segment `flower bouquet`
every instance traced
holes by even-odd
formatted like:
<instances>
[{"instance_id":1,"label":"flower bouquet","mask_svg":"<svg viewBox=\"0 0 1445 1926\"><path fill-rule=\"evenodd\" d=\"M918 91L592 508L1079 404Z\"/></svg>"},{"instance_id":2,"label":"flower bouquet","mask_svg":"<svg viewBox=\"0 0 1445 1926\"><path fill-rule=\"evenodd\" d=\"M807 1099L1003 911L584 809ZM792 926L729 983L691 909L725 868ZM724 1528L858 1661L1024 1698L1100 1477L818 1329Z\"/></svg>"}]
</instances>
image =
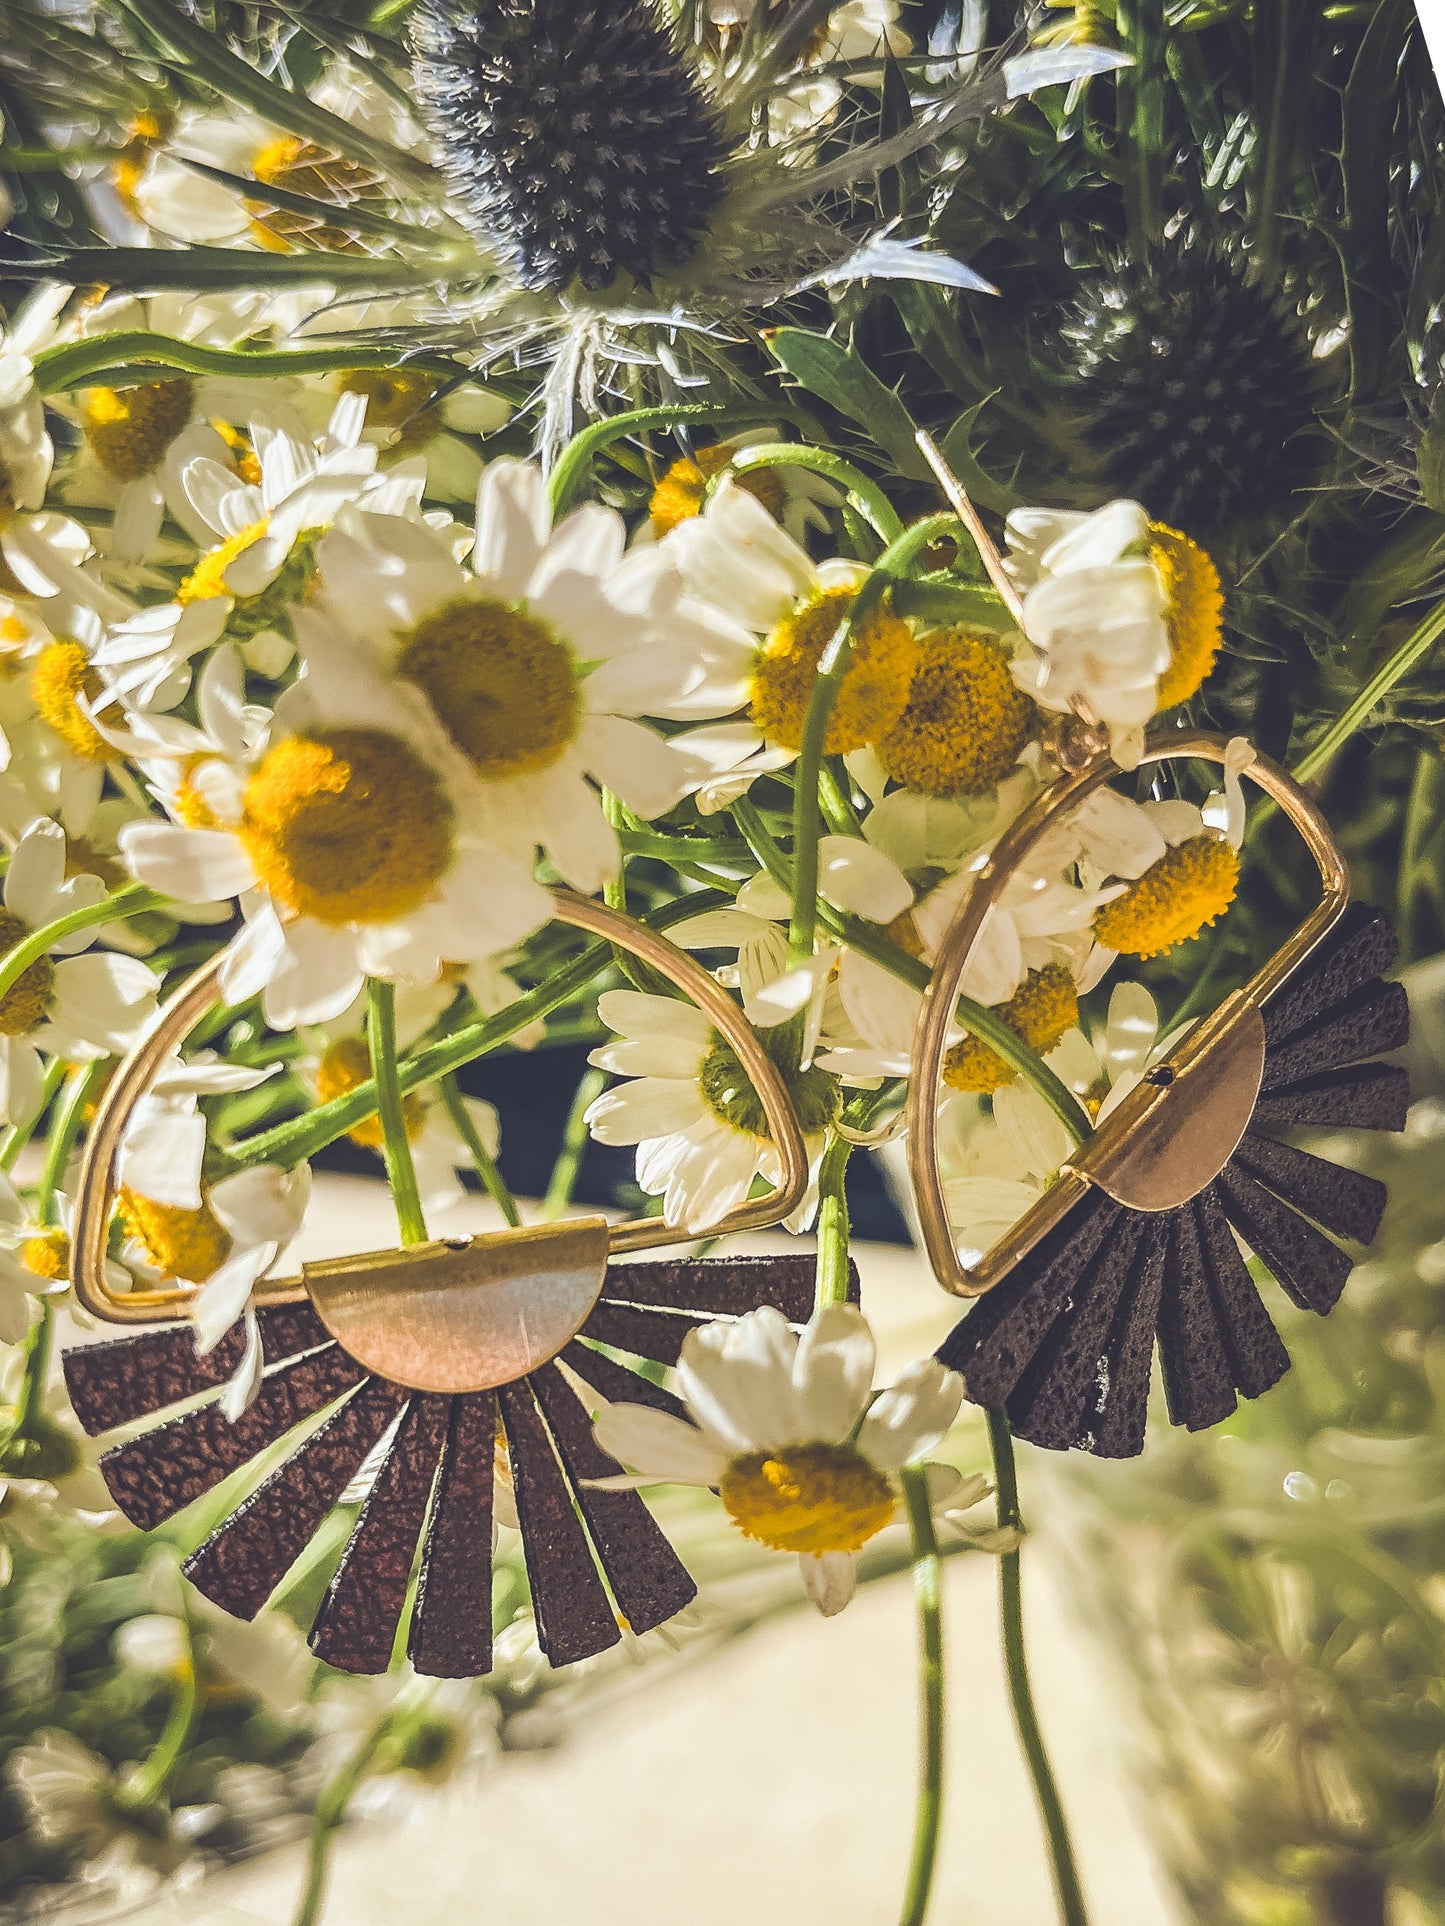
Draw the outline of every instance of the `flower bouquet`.
<instances>
[{"instance_id":1,"label":"flower bouquet","mask_svg":"<svg viewBox=\"0 0 1445 1926\"><path fill-rule=\"evenodd\" d=\"M1445 115L1408 0L1079 0L1079 5L845 0L8 0L0 73L0 727L0 1335L8 1349L1 1514L25 1586L40 1544L135 1524L171 1548L142 1589L143 1543L116 1539L163 1716L75 1735L63 1702L9 1761L14 1811L32 1815L11 1887L110 1851L171 1870L219 1797L191 1758L206 1669L233 1621L307 1626L325 1693L385 1673L390 1696L320 1797L302 1921L319 1917L327 1842L367 1774L428 1757L441 1694L517 1662L537 1677L669 1634L697 1587L638 1491L689 1485L828 1615L849 1604L865 1547L904 1524L917 1580L923 1745L906 1923L926 1916L944 1773L940 1559L952 1547L997 1558L1009 1689L1068 1926L1087 1911L1028 1685L1014 1441L1126 1460L1142 1451L1156 1354L1164 1422L1226 1426L1289 1369L1274 1305L1327 1314L1384 1210L1384 1186L1298 1141L1315 1127L1403 1128L1408 1010L1388 970L1445 930L1440 721ZM922 1246L960 1320L938 1351L875 1389L876 1346L848 1251L854 1154L903 1141ZM590 1067L556 1102L563 1148L542 1206L519 1204L505 1175L510 1120L480 1097L473 1065L581 1045ZM342 1144L380 1161L395 1205L396 1248L288 1266L318 1161ZM586 1139L635 1153L635 1180L597 1209L572 1204ZM986 1411L993 1484L946 1462L965 1398ZM449 1237L448 1216L480 1189L499 1229ZM729 1240L781 1224L789 1254Z\"/></svg>"}]
</instances>

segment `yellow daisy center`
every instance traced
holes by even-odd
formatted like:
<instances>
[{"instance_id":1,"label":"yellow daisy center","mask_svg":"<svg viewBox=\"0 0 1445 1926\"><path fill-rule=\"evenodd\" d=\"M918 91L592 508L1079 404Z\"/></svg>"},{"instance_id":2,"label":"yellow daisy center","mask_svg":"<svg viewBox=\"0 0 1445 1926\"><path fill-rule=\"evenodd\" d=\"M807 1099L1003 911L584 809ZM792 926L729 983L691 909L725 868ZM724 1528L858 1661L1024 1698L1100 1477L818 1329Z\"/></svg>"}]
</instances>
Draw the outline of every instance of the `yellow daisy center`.
<instances>
[{"instance_id":1,"label":"yellow daisy center","mask_svg":"<svg viewBox=\"0 0 1445 1926\"><path fill-rule=\"evenodd\" d=\"M885 926L885 934L894 945L910 956L921 960L924 956L924 944L911 908L903 911Z\"/></svg>"},{"instance_id":2,"label":"yellow daisy center","mask_svg":"<svg viewBox=\"0 0 1445 1926\"><path fill-rule=\"evenodd\" d=\"M71 1247L69 1238L59 1230L37 1234L25 1240L20 1247L18 1254L23 1267L39 1278L56 1283L68 1282L70 1275Z\"/></svg>"},{"instance_id":3,"label":"yellow daisy center","mask_svg":"<svg viewBox=\"0 0 1445 1926\"><path fill-rule=\"evenodd\" d=\"M238 558L266 534L269 519L263 518L227 538L200 558L195 568L182 581L176 593L176 601L183 606L232 594L225 582L226 571Z\"/></svg>"},{"instance_id":4,"label":"yellow daisy center","mask_svg":"<svg viewBox=\"0 0 1445 1926\"><path fill-rule=\"evenodd\" d=\"M24 651L32 635L28 624L12 612L0 618L0 680L11 681L24 672Z\"/></svg>"},{"instance_id":5,"label":"yellow daisy center","mask_svg":"<svg viewBox=\"0 0 1445 1926\"><path fill-rule=\"evenodd\" d=\"M361 394L367 399L366 426L394 430L391 447L400 453L422 447L438 433L443 425L440 408L432 406L440 385L433 377L396 370L352 370L342 375L339 384L340 392Z\"/></svg>"},{"instance_id":6,"label":"yellow daisy center","mask_svg":"<svg viewBox=\"0 0 1445 1926\"><path fill-rule=\"evenodd\" d=\"M1170 849L1123 894L1101 908L1093 920L1097 939L1109 948L1143 958L1158 955L1198 935L1231 906L1239 881L1239 853L1225 840L1207 834L1196 836Z\"/></svg>"},{"instance_id":7,"label":"yellow daisy center","mask_svg":"<svg viewBox=\"0 0 1445 1926\"><path fill-rule=\"evenodd\" d=\"M806 716L823 653L856 598L852 588L824 590L776 628L767 639L752 678L751 715L762 737L792 751L800 749ZM849 664L830 717L824 750L829 754L845 754L876 741L895 725L907 702L918 656L917 642L909 626L881 606L865 618L854 632Z\"/></svg>"},{"instance_id":8,"label":"yellow daisy center","mask_svg":"<svg viewBox=\"0 0 1445 1926\"><path fill-rule=\"evenodd\" d=\"M191 420L194 409L194 384L185 377L120 388L98 387L87 391L82 413L85 437L100 466L114 479L127 483L150 473L159 466L172 443Z\"/></svg>"},{"instance_id":9,"label":"yellow daisy center","mask_svg":"<svg viewBox=\"0 0 1445 1926\"><path fill-rule=\"evenodd\" d=\"M877 740L877 753L889 775L910 788L940 796L974 796L993 788L1012 767L1036 727L1037 713L1032 702L1014 684L1006 654L990 636L961 627L932 631L919 644L919 659L906 706L894 726Z\"/></svg>"},{"instance_id":10,"label":"yellow daisy center","mask_svg":"<svg viewBox=\"0 0 1445 1926\"><path fill-rule=\"evenodd\" d=\"M152 152L166 137L167 127L156 113L144 110L131 121L125 142L118 150L111 164L112 185L126 212L136 221L142 218L138 200L138 190L148 167Z\"/></svg>"},{"instance_id":11,"label":"yellow daisy center","mask_svg":"<svg viewBox=\"0 0 1445 1926\"><path fill-rule=\"evenodd\" d=\"M544 621L496 600L459 598L424 618L404 641L397 659L398 673L421 688L448 734L484 778L499 779L541 771L555 763L577 733L583 715L580 680L571 649Z\"/></svg>"},{"instance_id":12,"label":"yellow daisy center","mask_svg":"<svg viewBox=\"0 0 1445 1926\"><path fill-rule=\"evenodd\" d=\"M684 456L672 463L652 494L649 511L653 530L660 537L701 513L711 479L724 469L738 450L737 444L721 443L697 449L691 457ZM785 499L782 482L773 470L761 469L737 475L737 484L755 497L777 521L782 519Z\"/></svg>"},{"instance_id":13,"label":"yellow daisy center","mask_svg":"<svg viewBox=\"0 0 1445 1926\"><path fill-rule=\"evenodd\" d=\"M305 600L316 579L315 550L321 529L301 530L272 581L251 595L239 595L227 584L226 574L231 565L268 531L265 517L210 550L181 584L175 599L183 605L229 595L233 604L225 626L228 636L245 641L267 629L289 630L289 611L293 604Z\"/></svg>"},{"instance_id":14,"label":"yellow daisy center","mask_svg":"<svg viewBox=\"0 0 1445 1926\"><path fill-rule=\"evenodd\" d=\"M172 806L179 821L186 827L194 829L213 829L219 825L213 808L195 780L199 769L218 758L204 754L196 754L186 759L172 794Z\"/></svg>"},{"instance_id":15,"label":"yellow daisy center","mask_svg":"<svg viewBox=\"0 0 1445 1926\"><path fill-rule=\"evenodd\" d=\"M346 1036L333 1041L324 1053L317 1070L317 1101L324 1104L349 1093L371 1079L372 1067L368 1044L360 1036ZM371 1150L381 1151L385 1145L380 1117L374 1114L352 1128L347 1134L352 1141ZM425 1106L417 1093L411 1092L403 1097L403 1113L408 1140L414 1142L422 1131L426 1118Z\"/></svg>"},{"instance_id":16,"label":"yellow daisy center","mask_svg":"<svg viewBox=\"0 0 1445 1926\"><path fill-rule=\"evenodd\" d=\"M307 248L349 254L364 251L360 239L343 224L346 204L375 194L378 178L359 164L346 160L309 140L282 135L262 148L252 160L253 177L258 181L307 198L335 205L341 218L337 224L303 212L270 206L261 200L246 200L252 238L269 251L281 252Z\"/></svg>"},{"instance_id":17,"label":"yellow daisy center","mask_svg":"<svg viewBox=\"0 0 1445 1926\"><path fill-rule=\"evenodd\" d=\"M1172 659L1160 681L1156 706L1162 712L1191 698L1210 674L1222 640L1223 595L1217 569L1208 554L1189 537L1162 524L1151 524L1149 557L1159 575L1166 599L1166 623Z\"/></svg>"},{"instance_id":18,"label":"yellow daisy center","mask_svg":"<svg viewBox=\"0 0 1445 1926\"><path fill-rule=\"evenodd\" d=\"M384 730L346 729L288 738L269 749L247 784L239 836L263 886L286 908L330 925L389 922L419 907L446 872L452 855L452 810L439 779L403 739Z\"/></svg>"},{"instance_id":19,"label":"yellow daisy center","mask_svg":"<svg viewBox=\"0 0 1445 1926\"><path fill-rule=\"evenodd\" d=\"M1078 995L1070 970L1061 963L1049 963L1040 970L1030 970L1017 992L994 1013L1036 1053L1042 1055L1053 1049L1078 1021ZM1016 1073L999 1053L972 1035L951 1048L944 1059L944 1080L951 1088L985 1095L1015 1081Z\"/></svg>"},{"instance_id":20,"label":"yellow daisy center","mask_svg":"<svg viewBox=\"0 0 1445 1926\"><path fill-rule=\"evenodd\" d=\"M817 1443L789 1448L772 1456L758 1453L738 1457L727 1466L718 1489L731 1519L745 1536L780 1551L811 1555L858 1551L890 1521L895 1511L895 1499L886 1477L851 1445Z\"/></svg>"},{"instance_id":21,"label":"yellow daisy center","mask_svg":"<svg viewBox=\"0 0 1445 1926\"><path fill-rule=\"evenodd\" d=\"M61 639L48 643L37 657L32 671L31 694L42 719L52 728L74 755L89 762L110 763L122 760L124 752L107 742L80 705L82 699L94 706L106 687L79 642ZM118 705L110 703L99 712L108 723L121 721Z\"/></svg>"},{"instance_id":22,"label":"yellow daisy center","mask_svg":"<svg viewBox=\"0 0 1445 1926\"><path fill-rule=\"evenodd\" d=\"M204 1201L198 1210L159 1203L124 1185L119 1192L118 1209L125 1228L142 1245L151 1264L165 1276L196 1284L204 1282L224 1263L232 1251L232 1239Z\"/></svg>"},{"instance_id":23,"label":"yellow daisy center","mask_svg":"<svg viewBox=\"0 0 1445 1926\"><path fill-rule=\"evenodd\" d=\"M762 1101L731 1045L716 1033L698 1076L702 1096L716 1117L736 1130L760 1139L770 1140L771 1133ZM836 1117L839 1105L838 1085L828 1073L814 1066L797 1068L798 1045L789 1025L759 1032L759 1039L779 1069L804 1135L819 1135Z\"/></svg>"},{"instance_id":24,"label":"yellow daisy center","mask_svg":"<svg viewBox=\"0 0 1445 1926\"><path fill-rule=\"evenodd\" d=\"M234 426L218 418L213 418L209 425L225 444L235 463L237 475L249 485L259 487L262 480L261 463L248 436Z\"/></svg>"}]
</instances>

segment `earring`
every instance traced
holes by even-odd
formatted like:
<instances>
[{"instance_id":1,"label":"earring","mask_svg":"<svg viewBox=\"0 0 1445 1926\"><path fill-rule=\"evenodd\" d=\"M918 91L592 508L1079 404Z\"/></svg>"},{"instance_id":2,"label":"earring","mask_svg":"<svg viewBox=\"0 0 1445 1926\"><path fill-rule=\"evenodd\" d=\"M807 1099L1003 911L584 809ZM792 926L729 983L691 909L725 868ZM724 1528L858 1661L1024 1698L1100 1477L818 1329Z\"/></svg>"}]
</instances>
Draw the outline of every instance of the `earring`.
<instances>
[{"instance_id":1,"label":"earring","mask_svg":"<svg viewBox=\"0 0 1445 1926\"><path fill-rule=\"evenodd\" d=\"M1142 1451L1153 1355L1157 1344L1169 1417L1192 1431L1214 1425L1279 1381L1290 1361L1245 1260L1252 1252L1296 1305L1325 1315L1337 1302L1355 1259L1335 1240L1372 1241L1387 1198L1382 1183L1324 1160L1275 1134L1295 1126L1401 1130L1410 1094L1405 1070L1372 1060L1408 1041L1409 1012L1403 987L1383 980L1398 947L1384 914L1349 902L1347 868L1321 814L1287 774L1259 755L1245 771L1300 831L1325 885L1320 903L1274 956L1164 1056L1066 1159L1050 1189L975 1267L962 1264L948 1220L938 1164L936 1097L963 975L998 893L1045 833L1120 772L1106 755L1056 782L1003 836L940 949L913 1047L908 1154L924 1242L939 1282L953 1294L980 1300L939 1349L940 1360L963 1374L974 1402L1005 1411L1016 1434L1039 1445L1126 1458ZM1226 760L1223 737L1175 733L1148 748L1142 761Z\"/></svg>"},{"instance_id":2,"label":"earring","mask_svg":"<svg viewBox=\"0 0 1445 1926\"><path fill-rule=\"evenodd\" d=\"M258 1614L364 1465L380 1458L367 1496L310 1632L312 1650L337 1668L370 1674L388 1669L409 1600L406 1652L419 1673L452 1678L490 1670L493 1523L498 1475L511 1478L541 1648L555 1666L577 1662L673 1616L695 1596L694 1583L636 1492L596 1490L593 1481L621 1470L594 1441L588 1401L626 1399L680 1412L673 1394L613 1355L675 1365L689 1330L770 1304L799 1325L813 1307L813 1261L808 1255L612 1263L611 1257L692 1239L652 1217L614 1224L595 1216L305 1265L299 1278L267 1281L255 1293L265 1370L255 1401L233 1422L212 1398L103 1453L99 1466L119 1509L136 1525L150 1530L286 1439L292 1447L183 1566L202 1594L241 1619ZM96 1115L81 1169L73 1241L74 1288L81 1306L105 1321L177 1326L66 1351L63 1369L79 1421L95 1436L222 1388L242 1359L239 1331L200 1359L184 1326L191 1290L114 1293L104 1271L119 1152L128 1119L167 1058L216 1000L221 958L189 979L112 1079ZM808 1154L783 1081L738 1006L695 961L655 932L589 899L554 890L556 918L626 949L664 976L706 1014L740 1060L762 1103L782 1173L772 1193L741 1205L714 1229L718 1235L780 1222L799 1205L808 1181Z\"/></svg>"}]
</instances>

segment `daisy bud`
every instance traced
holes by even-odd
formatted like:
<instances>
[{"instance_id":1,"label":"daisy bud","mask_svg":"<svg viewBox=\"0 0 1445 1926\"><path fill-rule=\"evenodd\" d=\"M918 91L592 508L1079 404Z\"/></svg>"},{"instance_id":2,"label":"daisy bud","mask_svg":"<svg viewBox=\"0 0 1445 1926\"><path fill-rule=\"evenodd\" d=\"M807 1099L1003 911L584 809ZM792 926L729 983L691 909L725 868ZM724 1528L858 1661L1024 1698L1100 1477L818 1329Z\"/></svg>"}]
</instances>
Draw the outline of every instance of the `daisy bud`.
<instances>
[{"instance_id":1,"label":"daisy bud","mask_svg":"<svg viewBox=\"0 0 1445 1926\"><path fill-rule=\"evenodd\" d=\"M643 283L689 256L723 189L718 172L727 149L707 99L651 0L421 0L413 20L417 90L463 219L532 289L607 288L623 274Z\"/></svg>"}]
</instances>

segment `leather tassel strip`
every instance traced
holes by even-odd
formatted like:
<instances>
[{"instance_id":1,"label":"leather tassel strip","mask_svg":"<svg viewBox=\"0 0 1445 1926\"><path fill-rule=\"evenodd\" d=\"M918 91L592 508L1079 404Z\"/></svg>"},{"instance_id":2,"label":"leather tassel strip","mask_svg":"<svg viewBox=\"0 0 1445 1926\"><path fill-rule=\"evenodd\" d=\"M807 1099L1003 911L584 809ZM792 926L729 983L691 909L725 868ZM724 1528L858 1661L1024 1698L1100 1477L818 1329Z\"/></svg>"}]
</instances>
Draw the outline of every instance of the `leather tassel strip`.
<instances>
[{"instance_id":1,"label":"leather tassel strip","mask_svg":"<svg viewBox=\"0 0 1445 1926\"><path fill-rule=\"evenodd\" d=\"M1134 1456L1143 1448L1151 1363L1157 1347L1170 1421L1194 1430L1213 1426L1276 1383L1288 1367L1288 1355L1244 1259L1252 1252L1296 1306L1325 1315L1339 1299L1355 1259L1336 1239L1368 1245L1378 1230L1386 1199L1384 1185L1268 1134L1273 1129L1299 1125L1394 1130L1404 1127L1409 1095L1405 1070L1368 1060L1407 1042L1410 1018L1403 988L1380 977L1397 954L1393 932L1382 913L1357 905L1348 910L1328 940L1264 1007L1265 1074L1248 1130L1214 1181L1184 1204L1158 1213L1134 1210L1091 1188L1058 1226L979 1301L939 1349L940 1360L964 1374L973 1401L1006 1411L1016 1435L1051 1449L1080 1448L1102 1456Z\"/></svg>"},{"instance_id":2,"label":"leather tassel strip","mask_svg":"<svg viewBox=\"0 0 1445 1926\"><path fill-rule=\"evenodd\" d=\"M591 1482L621 1469L595 1442L590 1415L603 1400L681 1411L675 1395L610 1352L666 1366L675 1363L688 1330L768 1304L799 1325L812 1313L814 1265L810 1255L613 1264L589 1321L555 1361L498 1390L442 1395L411 1391L368 1372L332 1337L309 1304L281 1305L258 1313L266 1369L256 1399L232 1422L216 1397L242 1360L243 1336L234 1331L206 1357L196 1357L191 1328L181 1326L73 1349L65 1357L66 1378L80 1422L92 1436L184 1408L102 1455L99 1465L120 1511L142 1528L153 1529L285 1441L294 1447L195 1553L184 1569L205 1596L242 1619L261 1611L377 1446L381 1461L311 1629L312 1650L339 1669L369 1674L386 1670L402 1638L418 1673L454 1678L484 1674L492 1663L492 1542L499 1465L514 1491L540 1643L554 1666L575 1662L671 1619L696 1595L694 1583L637 1493L597 1490Z\"/></svg>"}]
</instances>

